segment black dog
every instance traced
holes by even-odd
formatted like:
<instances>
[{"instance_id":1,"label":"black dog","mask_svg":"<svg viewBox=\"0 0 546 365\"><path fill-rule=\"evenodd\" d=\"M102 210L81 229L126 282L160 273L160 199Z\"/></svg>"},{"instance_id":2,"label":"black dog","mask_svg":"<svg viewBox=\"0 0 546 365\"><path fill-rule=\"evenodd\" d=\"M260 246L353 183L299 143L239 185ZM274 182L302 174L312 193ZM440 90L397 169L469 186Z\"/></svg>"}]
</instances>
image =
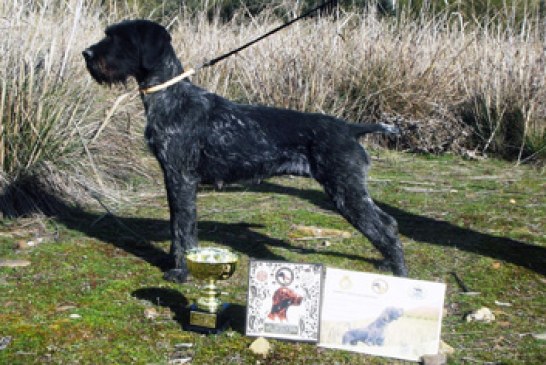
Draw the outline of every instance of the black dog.
<instances>
[{"instance_id":1,"label":"black dog","mask_svg":"<svg viewBox=\"0 0 546 365\"><path fill-rule=\"evenodd\" d=\"M83 52L88 70L96 81L102 84L124 83L131 76L135 77L140 87L147 118L145 134L149 146L162 167L168 196L172 238L171 253L176 267L166 274L166 278L175 281L184 281L187 274L184 254L187 249L197 246L196 207L196 193L198 184L217 184L230 183L240 180L255 180L277 175L289 174L313 177L322 185L341 214L371 241L383 255L388 266L396 275L407 276L402 247L399 240L396 221L377 207L373 202L367 190L366 181L369 158L357 140L358 136L374 132L397 133L397 129L383 124L351 124L327 115L306 113L262 106L237 104L197 87L186 79L155 93L146 92L147 88L165 83L184 71L170 43L170 35L161 25L145 20L123 21L107 28L105 38Z\"/></svg>"}]
</instances>

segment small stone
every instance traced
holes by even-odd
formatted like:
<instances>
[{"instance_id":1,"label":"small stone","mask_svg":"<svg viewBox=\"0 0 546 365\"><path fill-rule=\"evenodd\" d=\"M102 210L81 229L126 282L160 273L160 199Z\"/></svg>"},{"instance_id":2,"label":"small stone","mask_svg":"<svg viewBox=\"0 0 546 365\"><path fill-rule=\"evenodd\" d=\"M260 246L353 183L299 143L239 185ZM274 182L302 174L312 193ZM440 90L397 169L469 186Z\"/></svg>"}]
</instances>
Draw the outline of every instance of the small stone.
<instances>
[{"instance_id":1,"label":"small stone","mask_svg":"<svg viewBox=\"0 0 546 365\"><path fill-rule=\"evenodd\" d=\"M18 250L24 250L29 248L30 247L28 243L33 241L19 240L16 243L14 248Z\"/></svg>"},{"instance_id":2,"label":"small stone","mask_svg":"<svg viewBox=\"0 0 546 365\"><path fill-rule=\"evenodd\" d=\"M477 151L465 150L462 156L464 159L477 161L478 160L483 160L487 158L488 157L484 154L481 154Z\"/></svg>"},{"instance_id":3,"label":"small stone","mask_svg":"<svg viewBox=\"0 0 546 365\"><path fill-rule=\"evenodd\" d=\"M0 259L0 267L25 267L30 265L31 263L30 261L26 260L21 260L13 259L15 260L5 259Z\"/></svg>"},{"instance_id":4,"label":"small stone","mask_svg":"<svg viewBox=\"0 0 546 365\"><path fill-rule=\"evenodd\" d=\"M329 247L333 244L329 241L327 240L325 240L322 242L322 246L325 247Z\"/></svg>"},{"instance_id":5,"label":"small stone","mask_svg":"<svg viewBox=\"0 0 546 365\"><path fill-rule=\"evenodd\" d=\"M187 358L178 358L169 360L168 363L170 365L178 365L187 364L191 362L193 358L189 357L185 357Z\"/></svg>"},{"instance_id":6,"label":"small stone","mask_svg":"<svg viewBox=\"0 0 546 365\"><path fill-rule=\"evenodd\" d=\"M466 316L466 321L468 322L477 321L487 323L489 323L495 320L495 316L488 307L483 307L478 310L471 313Z\"/></svg>"},{"instance_id":7,"label":"small stone","mask_svg":"<svg viewBox=\"0 0 546 365\"><path fill-rule=\"evenodd\" d=\"M443 341L441 339L439 346L439 354L450 355L454 354L455 351L454 348L449 345Z\"/></svg>"},{"instance_id":8,"label":"small stone","mask_svg":"<svg viewBox=\"0 0 546 365\"><path fill-rule=\"evenodd\" d=\"M296 225L292 227L289 237L293 239L307 239L314 238L318 239L323 238L352 238L352 232L335 229L323 228L312 226L308 226Z\"/></svg>"},{"instance_id":9,"label":"small stone","mask_svg":"<svg viewBox=\"0 0 546 365\"><path fill-rule=\"evenodd\" d=\"M249 348L253 353L257 355L262 355L265 359L271 350L271 346L269 342L264 338L260 337L253 341Z\"/></svg>"},{"instance_id":10,"label":"small stone","mask_svg":"<svg viewBox=\"0 0 546 365\"><path fill-rule=\"evenodd\" d=\"M186 364L191 362L193 359L193 343L178 343L174 345L175 351L172 355L168 363L170 365Z\"/></svg>"},{"instance_id":11,"label":"small stone","mask_svg":"<svg viewBox=\"0 0 546 365\"><path fill-rule=\"evenodd\" d=\"M144 310L144 314L145 318L152 320L153 320L159 317L159 314L155 308L153 308L149 307L151 308L147 308Z\"/></svg>"},{"instance_id":12,"label":"small stone","mask_svg":"<svg viewBox=\"0 0 546 365\"><path fill-rule=\"evenodd\" d=\"M532 337L538 340L542 340L542 341L546 340L546 333L534 333L533 332Z\"/></svg>"},{"instance_id":13,"label":"small stone","mask_svg":"<svg viewBox=\"0 0 546 365\"><path fill-rule=\"evenodd\" d=\"M23 250L31 248L37 246L42 243L44 242L44 237L38 237L32 240L19 240L16 242L15 249Z\"/></svg>"},{"instance_id":14,"label":"small stone","mask_svg":"<svg viewBox=\"0 0 546 365\"><path fill-rule=\"evenodd\" d=\"M503 302L496 300L494 301L497 306L507 307L511 307L512 305L511 303L507 302Z\"/></svg>"},{"instance_id":15,"label":"small stone","mask_svg":"<svg viewBox=\"0 0 546 365\"><path fill-rule=\"evenodd\" d=\"M0 351L5 349L8 347L11 342L12 338L11 336L6 336L8 337L0 337Z\"/></svg>"},{"instance_id":16,"label":"small stone","mask_svg":"<svg viewBox=\"0 0 546 365\"><path fill-rule=\"evenodd\" d=\"M58 306L56 309L57 312L62 312L70 310L76 309L77 307L73 305L61 305L63 306Z\"/></svg>"},{"instance_id":17,"label":"small stone","mask_svg":"<svg viewBox=\"0 0 546 365\"><path fill-rule=\"evenodd\" d=\"M424 355L421 357L421 361L423 365L443 365L447 364L447 356L444 354L438 354L436 355Z\"/></svg>"},{"instance_id":18,"label":"small stone","mask_svg":"<svg viewBox=\"0 0 546 365\"><path fill-rule=\"evenodd\" d=\"M71 315L70 313L69 318L74 319L78 319L82 318L82 316L78 314L74 313L72 314Z\"/></svg>"}]
</instances>

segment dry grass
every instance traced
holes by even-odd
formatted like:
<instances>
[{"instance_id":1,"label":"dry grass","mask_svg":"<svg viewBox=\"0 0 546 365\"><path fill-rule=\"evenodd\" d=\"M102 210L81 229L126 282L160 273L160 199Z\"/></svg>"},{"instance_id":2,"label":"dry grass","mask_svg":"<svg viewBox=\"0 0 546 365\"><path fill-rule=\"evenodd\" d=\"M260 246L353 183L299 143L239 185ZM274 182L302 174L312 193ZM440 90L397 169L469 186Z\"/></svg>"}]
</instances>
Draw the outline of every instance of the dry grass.
<instances>
[{"instance_id":1,"label":"dry grass","mask_svg":"<svg viewBox=\"0 0 546 365\"><path fill-rule=\"evenodd\" d=\"M411 150L435 152L473 148L523 160L528 156L541 158L545 154L546 92L544 39L540 21L531 14L524 14L523 23L494 22L478 25L460 20L454 15L423 16L419 19L401 14L398 19L382 18L372 13L339 12L336 16L310 19L296 24L214 67L200 72L194 81L213 91L236 100L332 114L355 121L389 118L405 125L416 124L417 130L401 137L398 147ZM14 214L18 209L12 198L33 190L34 180L41 181L40 185L77 198L92 190L115 195L113 185L127 182L128 173L135 171L143 147L139 136L144 122L141 106L132 83L127 90L100 89L88 76L80 55L82 49L99 39L105 26L122 18L135 17L136 10L125 3L111 2L107 14L93 1L72 0L65 2L43 0L36 2L3 2L0 6L0 27L4 33L0 41L0 163L1 206L4 213ZM271 10L250 18L242 11L229 22L209 18L206 13L184 13L163 22L173 34L173 43L185 65L194 65L234 48L281 23Z\"/></svg>"},{"instance_id":2,"label":"dry grass","mask_svg":"<svg viewBox=\"0 0 546 365\"><path fill-rule=\"evenodd\" d=\"M110 114L106 112L116 96L105 92L97 93L97 88L86 74L80 54L83 45L90 39L99 37L103 27L96 8L86 8L82 1L70 1L60 10L53 2L3 2L0 6L0 27L4 33L0 41L0 51L3 56L0 60L0 210L7 215L25 214L37 208L43 210L55 210L47 196L60 194L75 201L83 201L90 191L99 191L104 194L114 193L110 187L117 172L127 171L127 159L120 159L120 151L129 146L130 139L118 123L104 130L100 127L107 125L112 114L118 115L128 109L122 105Z\"/></svg>"},{"instance_id":3,"label":"dry grass","mask_svg":"<svg viewBox=\"0 0 546 365\"><path fill-rule=\"evenodd\" d=\"M422 131L401 140L405 148L437 152L464 147L521 158L524 153L544 151L546 120L546 110L544 106L546 56L539 21L530 15L519 29L509 23L492 23L487 26L478 26L447 15L417 19L402 16L398 20L379 18L374 14L360 14L348 12L335 17L307 20L267 39L221 65L200 74L198 82L220 93L243 101L270 104L302 110L323 112L358 121L368 118L400 117L404 120L416 120ZM233 48L280 23L268 12L251 22L242 23L236 18L231 24L209 23L206 18L175 20L171 29L175 34L175 45L185 63L194 64Z\"/></svg>"}]
</instances>

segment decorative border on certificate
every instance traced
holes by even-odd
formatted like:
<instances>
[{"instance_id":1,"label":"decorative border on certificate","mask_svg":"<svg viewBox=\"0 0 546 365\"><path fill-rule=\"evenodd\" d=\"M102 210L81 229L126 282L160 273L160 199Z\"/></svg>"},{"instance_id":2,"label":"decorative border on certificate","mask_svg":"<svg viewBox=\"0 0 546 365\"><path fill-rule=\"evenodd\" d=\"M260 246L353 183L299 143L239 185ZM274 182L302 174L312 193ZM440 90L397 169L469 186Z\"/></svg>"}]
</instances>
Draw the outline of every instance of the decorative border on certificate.
<instances>
[{"instance_id":1,"label":"decorative border on certificate","mask_svg":"<svg viewBox=\"0 0 546 365\"><path fill-rule=\"evenodd\" d=\"M414 361L418 361L421 356L438 352L446 284L367 273L327 268L326 274L322 307L320 341L319 346L341 349L357 352Z\"/></svg>"},{"instance_id":2,"label":"decorative border on certificate","mask_svg":"<svg viewBox=\"0 0 546 365\"><path fill-rule=\"evenodd\" d=\"M324 268L322 264L287 263L287 262L251 260L249 266L249 280L247 302L246 335L267 337L302 341L317 342L319 338L320 314L321 296Z\"/></svg>"}]
</instances>

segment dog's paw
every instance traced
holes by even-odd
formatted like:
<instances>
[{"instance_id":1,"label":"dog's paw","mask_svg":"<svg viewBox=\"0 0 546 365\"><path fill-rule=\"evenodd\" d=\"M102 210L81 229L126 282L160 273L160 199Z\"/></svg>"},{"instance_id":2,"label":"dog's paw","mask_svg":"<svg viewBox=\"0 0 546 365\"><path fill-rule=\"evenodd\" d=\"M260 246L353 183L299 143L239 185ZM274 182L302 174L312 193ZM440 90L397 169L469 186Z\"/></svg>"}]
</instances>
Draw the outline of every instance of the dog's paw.
<instances>
[{"instance_id":1,"label":"dog's paw","mask_svg":"<svg viewBox=\"0 0 546 365\"><path fill-rule=\"evenodd\" d=\"M406 267L404 266L397 267L399 266L393 268L393 274L399 277L408 277L408 271Z\"/></svg>"},{"instance_id":2,"label":"dog's paw","mask_svg":"<svg viewBox=\"0 0 546 365\"><path fill-rule=\"evenodd\" d=\"M184 283L188 281L188 270L186 269L172 269L167 271L166 271L163 276L165 280L177 283Z\"/></svg>"}]
</instances>

